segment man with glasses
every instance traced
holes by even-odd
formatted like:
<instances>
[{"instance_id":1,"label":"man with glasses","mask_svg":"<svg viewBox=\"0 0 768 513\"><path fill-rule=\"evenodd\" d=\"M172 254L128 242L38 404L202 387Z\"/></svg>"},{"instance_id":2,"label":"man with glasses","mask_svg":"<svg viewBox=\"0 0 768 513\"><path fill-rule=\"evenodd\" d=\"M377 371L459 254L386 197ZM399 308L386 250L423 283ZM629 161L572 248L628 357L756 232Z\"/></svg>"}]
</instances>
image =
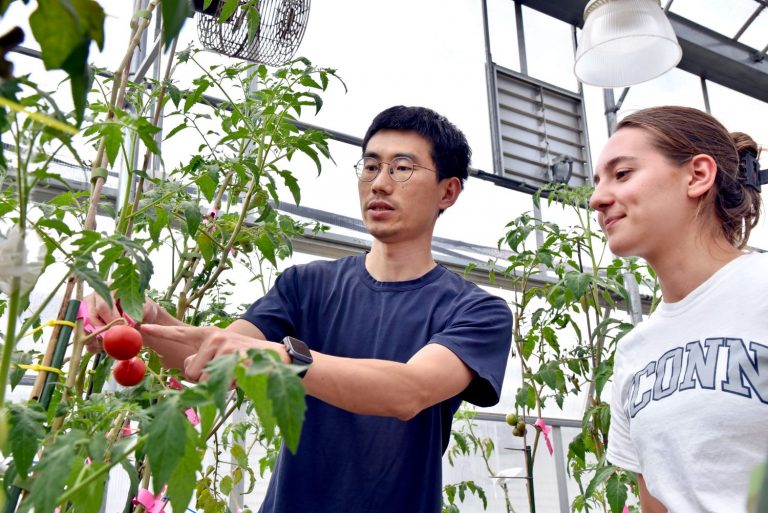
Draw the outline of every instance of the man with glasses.
<instances>
[{"instance_id":1,"label":"man with glasses","mask_svg":"<svg viewBox=\"0 0 768 513\"><path fill-rule=\"evenodd\" d=\"M277 350L284 361L306 366L307 409L297 454L281 449L261 511L289 513L396 512L440 512L442 491L441 458L449 443L452 418L463 399L484 407L498 402L511 340L511 313L505 302L435 263L430 249L437 216L456 202L467 176L471 151L463 134L443 116L425 108L397 106L383 111L374 120L364 138L362 159L356 166L362 217L374 240L369 252L335 261L318 261L288 268L278 278L273 288L227 329L143 325L144 341L163 355L166 363L184 368L187 378L198 380L206 363L219 355L259 347Z\"/></svg>"}]
</instances>

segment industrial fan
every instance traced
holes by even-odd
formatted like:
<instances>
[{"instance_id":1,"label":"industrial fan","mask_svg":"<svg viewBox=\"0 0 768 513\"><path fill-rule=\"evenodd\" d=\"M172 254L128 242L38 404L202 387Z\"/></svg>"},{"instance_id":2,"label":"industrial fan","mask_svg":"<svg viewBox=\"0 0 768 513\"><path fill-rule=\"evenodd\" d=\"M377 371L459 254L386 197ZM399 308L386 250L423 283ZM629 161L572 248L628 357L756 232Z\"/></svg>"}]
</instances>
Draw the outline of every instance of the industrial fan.
<instances>
[{"instance_id":1,"label":"industrial fan","mask_svg":"<svg viewBox=\"0 0 768 513\"><path fill-rule=\"evenodd\" d=\"M238 7L230 18L222 23L218 21L223 7L229 3L224 0L213 0L206 9L203 0L193 0L194 7L197 12L197 25L199 39L205 48L230 56L274 66L280 66L292 58L302 40L309 16L310 0L261 0L256 4L258 12L258 27L255 32L255 36L249 43L248 26L248 9L242 7L250 2L243 0L238 0Z\"/></svg>"}]
</instances>

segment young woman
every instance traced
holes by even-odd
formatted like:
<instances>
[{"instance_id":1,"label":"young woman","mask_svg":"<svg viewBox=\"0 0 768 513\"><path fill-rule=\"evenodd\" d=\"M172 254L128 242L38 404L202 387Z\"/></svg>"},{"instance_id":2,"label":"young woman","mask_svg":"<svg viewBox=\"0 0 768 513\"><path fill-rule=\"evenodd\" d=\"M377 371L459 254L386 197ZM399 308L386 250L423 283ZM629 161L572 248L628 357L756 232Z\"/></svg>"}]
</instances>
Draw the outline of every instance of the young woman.
<instances>
[{"instance_id":1,"label":"young woman","mask_svg":"<svg viewBox=\"0 0 768 513\"><path fill-rule=\"evenodd\" d=\"M768 457L768 300L768 254L742 251L759 218L761 204L757 143L744 133L731 134L713 117L695 109L680 107L658 107L639 111L624 118L601 154L595 173L595 190L591 199L613 254L644 257L659 278L663 300L655 312L619 343L615 358L612 420L608 443L608 458L613 464L638 473L642 512L746 512L749 474Z\"/></svg>"}]
</instances>

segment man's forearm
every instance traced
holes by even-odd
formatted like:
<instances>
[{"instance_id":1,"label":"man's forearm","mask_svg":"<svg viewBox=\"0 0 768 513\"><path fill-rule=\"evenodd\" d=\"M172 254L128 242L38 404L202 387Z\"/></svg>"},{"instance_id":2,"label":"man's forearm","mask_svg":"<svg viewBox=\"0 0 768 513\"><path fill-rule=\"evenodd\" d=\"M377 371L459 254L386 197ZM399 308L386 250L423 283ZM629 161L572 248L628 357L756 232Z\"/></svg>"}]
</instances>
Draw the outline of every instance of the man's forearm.
<instances>
[{"instance_id":1,"label":"man's forearm","mask_svg":"<svg viewBox=\"0 0 768 513\"><path fill-rule=\"evenodd\" d=\"M426 408L457 395L467 387L474 377L474 373L452 352L439 344L428 344L406 363L374 359L361 359L345 358L313 353L315 362L305 377L305 384L308 394L333 405L351 412L366 415L390 416L405 420L410 419Z\"/></svg>"},{"instance_id":2,"label":"man's forearm","mask_svg":"<svg viewBox=\"0 0 768 513\"><path fill-rule=\"evenodd\" d=\"M382 360L343 358L314 353L315 362L305 377L305 385L308 394L330 404L350 412L366 415L391 416L407 421L422 409L423 400L420 396L421 387L419 381L413 377L406 364Z\"/></svg>"}]
</instances>

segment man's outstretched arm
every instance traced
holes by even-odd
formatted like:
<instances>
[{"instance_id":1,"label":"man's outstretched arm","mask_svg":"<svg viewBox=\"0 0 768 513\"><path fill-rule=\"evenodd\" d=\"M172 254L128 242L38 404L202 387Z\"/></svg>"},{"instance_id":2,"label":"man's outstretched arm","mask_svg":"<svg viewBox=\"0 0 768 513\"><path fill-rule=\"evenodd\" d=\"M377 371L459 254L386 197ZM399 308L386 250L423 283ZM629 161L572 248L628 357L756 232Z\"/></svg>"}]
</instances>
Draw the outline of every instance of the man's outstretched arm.
<instances>
[{"instance_id":1,"label":"man's outstretched arm","mask_svg":"<svg viewBox=\"0 0 768 513\"><path fill-rule=\"evenodd\" d=\"M357 414L388 416L408 420L426 408L463 392L475 375L456 354L446 347L433 343L425 346L406 363L374 359L360 359L332 356L312 351L314 362L304 378L307 393L327 403ZM249 321L238 320L225 330L212 327L193 327L144 325L141 330L159 344L155 349L162 354L164 347L183 339L188 347L199 346L199 352L186 358L183 369L188 379L195 381L202 378L205 365L216 357L237 352L243 354L250 348L273 349L286 364L290 360L281 343L266 341L263 333Z\"/></svg>"}]
</instances>

